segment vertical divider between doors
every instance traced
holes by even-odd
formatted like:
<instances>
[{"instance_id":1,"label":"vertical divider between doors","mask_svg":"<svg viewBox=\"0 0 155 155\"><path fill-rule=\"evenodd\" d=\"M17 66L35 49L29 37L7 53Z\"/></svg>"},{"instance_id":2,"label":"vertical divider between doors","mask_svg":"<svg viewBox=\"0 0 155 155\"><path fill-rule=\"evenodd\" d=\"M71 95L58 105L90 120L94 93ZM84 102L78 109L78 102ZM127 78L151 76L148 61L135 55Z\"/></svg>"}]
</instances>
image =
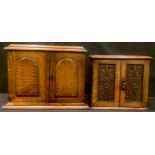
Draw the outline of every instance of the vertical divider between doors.
<instances>
[{"instance_id":1,"label":"vertical divider between doors","mask_svg":"<svg viewBox=\"0 0 155 155\"><path fill-rule=\"evenodd\" d=\"M124 60L120 60L120 85L119 92L120 90L119 103L120 108L123 101L124 103L123 98L123 96L125 92L122 92L126 90L122 90L122 81L125 80L125 76L126 72L125 69L125 65Z\"/></svg>"},{"instance_id":2,"label":"vertical divider between doors","mask_svg":"<svg viewBox=\"0 0 155 155\"><path fill-rule=\"evenodd\" d=\"M57 62L56 58L57 54L53 53L52 53L51 57L52 55L52 66L51 64L52 68L51 73L52 74L52 78L51 83L52 81L52 91L51 89L52 93L52 101L54 101L55 103L56 97L56 60Z\"/></svg>"},{"instance_id":3,"label":"vertical divider between doors","mask_svg":"<svg viewBox=\"0 0 155 155\"><path fill-rule=\"evenodd\" d=\"M120 85L121 75L120 77L121 71L121 61L116 59L115 62L116 67L115 70L116 74L115 72L115 86L114 91L115 93L114 106L117 107L119 106L119 102L120 98L119 100L120 96Z\"/></svg>"},{"instance_id":4,"label":"vertical divider between doors","mask_svg":"<svg viewBox=\"0 0 155 155\"><path fill-rule=\"evenodd\" d=\"M50 103L50 78L49 80L50 76L50 52L47 52L47 91L48 89L47 94L47 102Z\"/></svg>"},{"instance_id":5,"label":"vertical divider between doors","mask_svg":"<svg viewBox=\"0 0 155 155\"><path fill-rule=\"evenodd\" d=\"M120 60L120 83L119 90L117 91L121 92L119 94L119 101L118 105L120 108L121 104L121 93L122 89L121 91L122 78L122 60Z\"/></svg>"},{"instance_id":6,"label":"vertical divider between doors","mask_svg":"<svg viewBox=\"0 0 155 155\"><path fill-rule=\"evenodd\" d=\"M125 101L125 90L122 90L122 81L126 81L126 61L125 60L121 60L121 73L120 78L121 76L120 83L120 106L123 106Z\"/></svg>"},{"instance_id":7,"label":"vertical divider between doors","mask_svg":"<svg viewBox=\"0 0 155 155\"><path fill-rule=\"evenodd\" d=\"M55 67L54 62L55 64L54 57L54 53L50 52L49 52L48 56L49 58L49 62L48 60L49 65L49 69L48 73L49 71L48 79L49 83L48 81L49 85L49 89L48 87L49 93L48 97L49 96L48 102L49 100L49 104L50 103L54 102L55 98L54 93L55 90L54 85L54 81L52 80L55 80Z\"/></svg>"}]
</instances>

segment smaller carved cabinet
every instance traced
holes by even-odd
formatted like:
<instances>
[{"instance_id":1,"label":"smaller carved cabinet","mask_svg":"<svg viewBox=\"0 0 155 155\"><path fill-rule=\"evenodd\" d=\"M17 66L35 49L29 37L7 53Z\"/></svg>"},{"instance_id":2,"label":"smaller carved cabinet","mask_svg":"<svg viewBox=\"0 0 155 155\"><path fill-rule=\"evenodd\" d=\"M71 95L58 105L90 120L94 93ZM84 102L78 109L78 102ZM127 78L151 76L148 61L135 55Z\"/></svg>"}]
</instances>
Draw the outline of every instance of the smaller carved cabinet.
<instances>
[{"instance_id":1,"label":"smaller carved cabinet","mask_svg":"<svg viewBox=\"0 0 155 155\"><path fill-rule=\"evenodd\" d=\"M135 108L140 109L147 108L148 96L149 74L149 67L150 61L152 58L148 56L133 56L113 55L91 55L90 57L92 58L93 64L93 76L92 97L92 108L113 109Z\"/></svg>"},{"instance_id":2,"label":"smaller carved cabinet","mask_svg":"<svg viewBox=\"0 0 155 155\"><path fill-rule=\"evenodd\" d=\"M4 49L8 51L8 79L9 103L5 106L8 108L12 108L16 106L16 108L20 108L25 106L25 108L35 106L33 107L41 106L38 108L49 108L53 106L67 106L72 108L72 106L85 107L85 97L84 93L85 87L85 53L87 52L83 47L75 46L58 46L36 45L29 45L15 44L11 44Z\"/></svg>"}]
</instances>

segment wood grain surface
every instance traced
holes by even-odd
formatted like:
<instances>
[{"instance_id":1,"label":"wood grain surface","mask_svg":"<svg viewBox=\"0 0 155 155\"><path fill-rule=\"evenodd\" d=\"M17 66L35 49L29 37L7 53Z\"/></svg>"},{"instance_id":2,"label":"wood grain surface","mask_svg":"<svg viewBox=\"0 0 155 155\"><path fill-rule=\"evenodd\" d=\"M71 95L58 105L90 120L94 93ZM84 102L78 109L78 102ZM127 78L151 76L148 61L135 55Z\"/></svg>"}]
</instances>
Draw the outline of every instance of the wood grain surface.
<instances>
[{"instance_id":1,"label":"wood grain surface","mask_svg":"<svg viewBox=\"0 0 155 155\"><path fill-rule=\"evenodd\" d=\"M8 70L9 102L14 104L10 106L84 106L85 98L85 54L86 50L82 47L74 46L57 46L35 45L22 45L12 44L5 48L8 52Z\"/></svg>"},{"instance_id":2,"label":"wood grain surface","mask_svg":"<svg viewBox=\"0 0 155 155\"><path fill-rule=\"evenodd\" d=\"M119 108L147 108L148 104L148 95L149 81L149 77L150 61L152 58L148 56L127 56L121 55L115 56L107 55L109 56L99 55L91 55L90 57L92 58L93 64L93 78L92 99L92 107L96 108L99 107L108 108L112 107Z\"/></svg>"}]
</instances>

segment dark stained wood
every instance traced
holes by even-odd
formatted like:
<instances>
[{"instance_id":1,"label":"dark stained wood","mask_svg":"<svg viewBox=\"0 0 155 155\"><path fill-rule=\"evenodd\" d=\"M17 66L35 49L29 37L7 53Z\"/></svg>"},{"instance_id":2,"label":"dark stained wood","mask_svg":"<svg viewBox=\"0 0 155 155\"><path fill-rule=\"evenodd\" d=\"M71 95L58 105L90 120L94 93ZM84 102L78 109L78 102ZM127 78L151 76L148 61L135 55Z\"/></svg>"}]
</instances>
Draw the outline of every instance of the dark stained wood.
<instances>
[{"instance_id":1,"label":"dark stained wood","mask_svg":"<svg viewBox=\"0 0 155 155\"><path fill-rule=\"evenodd\" d=\"M93 84L92 99L92 105L95 106L106 106L111 107L118 106L120 93L121 92L117 91L120 86L120 61L118 60L103 60L99 59L101 60L94 60L93 63ZM100 68L99 66L103 64L104 66L105 64L105 68ZM108 66L111 65L114 67L112 69ZM108 99L111 98L110 100ZM111 96L112 94L112 98Z\"/></svg>"},{"instance_id":2,"label":"dark stained wood","mask_svg":"<svg viewBox=\"0 0 155 155\"><path fill-rule=\"evenodd\" d=\"M143 60L147 59L145 60L149 60L154 59L152 57L148 56L143 56L129 55L90 55L90 58L95 59L123 59L124 61L124 59L139 60L139 59Z\"/></svg>"},{"instance_id":3,"label":"dark stained wood","mask_svg":"<svg viewBox=\"0 0 155 155\"><path fill-rule=\"evenodd\" d=\"M9 102L11 102L10 106L53 106L74 106L74 108L77 106L85 106L85 91L84 93L85 87L85 54L86 50L82 47L68 46L59 46L29 45L25 45L13 44L4 48L8 51L8 74L9 98Z\"/></svg>"},{"instance_id":4,"label":"dark stained wood","mask_svg":"<svg viewBox=\"0 0 155 155\"><path fill-rule=\"evenodd\" d=\"M147 108L140 108L126 107L91 107L92 110L127 110L136 111L134 110L139 111L146 111L149 109Z\"/></svg>"},{"instance_id":5,"label":"dark stained wood","mask_svg":"<svg viewBox=\"0 0 155 155\"><path fill-rule=\"evenodd\" d=\"M122 74L122 81L126 81L126 88L123 90L122 88L121 91L120 106L123 107L147 107L148 101L148 95L149 79L150 65L150 61L146 60L126 60L122 61L122 66L121 70Z\"/></svg>"},{"instance_id":6,"label":"dark stained wood","mask_svg":"<svg viewBox=\"0 0 155 155\"><path fill-rule=\"evenodd\" d=\"M148 101L148 97L149 75L149 71L150 61L153 57L145 56L134 56L114 55L91 55L90 57L92 58L93 62L93 78L92 99L92 108L103 109L101 108L109 109L113 108L113 109L117 108L121 109L136 108L140 110L142 108L147 108Z\"/></svg>"}]
</instances>

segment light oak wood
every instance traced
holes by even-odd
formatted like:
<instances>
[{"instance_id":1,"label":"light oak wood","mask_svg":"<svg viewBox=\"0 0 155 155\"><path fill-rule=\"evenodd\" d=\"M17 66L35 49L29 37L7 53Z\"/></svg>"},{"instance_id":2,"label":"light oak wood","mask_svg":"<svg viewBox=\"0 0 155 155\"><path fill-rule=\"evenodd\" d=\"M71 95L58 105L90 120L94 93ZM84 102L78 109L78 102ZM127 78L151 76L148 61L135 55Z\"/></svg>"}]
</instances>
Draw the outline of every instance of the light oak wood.
<instances>
[{"instance_id":1,"label":"light oak wood","mask_svg":"<svg viewBox=\"0 0 155 155\"><path fill-rule=\"evenodd\" d=\"M12 44L4 48L8 51L8 77L9 97L9 101L13 103L13 106L66 106L81 106L85 105L85 60L85 55L86 51L83 47L73 46L57 46L35 45L28 45Z\"/></svg>"},{"instance_id":2,"label":"light oak wood","mask_svg":"<svg viewBox=\"0 0 155 155\"><path fill-rule=\"evenodd\" d=\"M29 52L21 51L23 52L15 52L13 51L8 53L8 84L9 98L15 105L19 105L21 101L22 102L32 102L37 104L37 102L47 102L47 89L48 91L47 84L47 53L40 52L34 53L33 51ZM35 67L37 71L35 73L33 65L31 64L35 65ZM37 94L33 93L37 92Z\"/></svg>"},{"instance_id":3,"label":"light oak wood","mask_svg":"<svg viewBox=\"0 0 155 155\"><path fill-rule=\"evenodd\" d=\"M45 105L40 105L32 106L34 105L24 106L26 105L20 106L22 105L18 106L15 106L12 102L8 102L7 104L2 107L2 109L10 109L14 110L12 109L17 110L15 109L20 110L68 110L72 109L77 110L85 109L89 109L89 106L83 103L84 104L78 105L73 105L75 104L71 105L67 105L69 106L63 105L58 105L60 106L56 105L46 105L46 102Z\"/></svg>"},{"instance_id":4,"label":"light oak wood","mask_svg":"<svg viewBox=\"0 0 155 155\"><path fill-rule=\"evenodd\" d=\"M84 102L84 92L85 86L84 88L85 78L85 56L84 54L70 53L56 53L58 54L54 54L54 58L52 63L54 63L53 75L54 75L53 83L51 87L54 85L54 97L51 97L51 99L53 98L55 103L56 102L60 103L67 102ZM52 74L52 69L51 72ZM55 72L54 70L55 68Z\"/></svg>"},{"instance_id":5,"label":"light oak wood","mask_svg":"<svg viewBox=\"0 0 155 155\"><path fill-rule=\"evenodd\" d=\"M153 57L145 56L134 56L114 55L91 55L90 58L92 59L93 63L93 70L92 99L92 105L91 103L92 108L107 109L125 109L132 108L139 109L147 108L148 100L149 75L150 61Z\"/></svg>"},{"instance_id":6,"label":"light oak wood","mask_svg":"<svg viewBox=\"0 0 155 155\"><path fill-rule=\"evenodd\" d=\"M87 50L81 46L59 46L43 45L38 45L22 44L11 44L6 47L4 49L8 51L32 51L32 50L35 51L47 51L62 52L80 52L84 53L88 51Z\"/></svg>"}]
</instances>

